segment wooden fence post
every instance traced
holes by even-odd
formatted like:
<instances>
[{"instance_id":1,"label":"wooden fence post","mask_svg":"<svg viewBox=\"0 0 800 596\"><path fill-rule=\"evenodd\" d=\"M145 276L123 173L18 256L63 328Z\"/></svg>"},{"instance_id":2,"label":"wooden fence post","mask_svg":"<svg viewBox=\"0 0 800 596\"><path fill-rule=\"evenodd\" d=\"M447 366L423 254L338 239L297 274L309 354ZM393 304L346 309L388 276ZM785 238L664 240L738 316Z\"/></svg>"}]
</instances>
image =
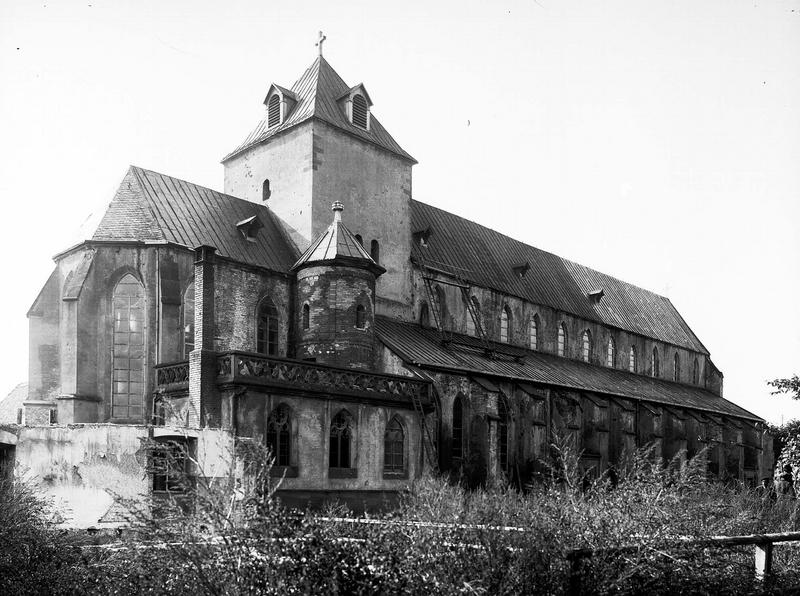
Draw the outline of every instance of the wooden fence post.
<instances>
[{"instance_id":1,"label":"wooden fence post","mask_svg":"<svg viewBox=\"0 0 800 596\"><path fill-rule=\"evenodd\" d=\"M764 542L755 544L755 574L757 579L762 581L768 578L772 571L773 553L773 542Z\"/></svg>"}]
</instances>

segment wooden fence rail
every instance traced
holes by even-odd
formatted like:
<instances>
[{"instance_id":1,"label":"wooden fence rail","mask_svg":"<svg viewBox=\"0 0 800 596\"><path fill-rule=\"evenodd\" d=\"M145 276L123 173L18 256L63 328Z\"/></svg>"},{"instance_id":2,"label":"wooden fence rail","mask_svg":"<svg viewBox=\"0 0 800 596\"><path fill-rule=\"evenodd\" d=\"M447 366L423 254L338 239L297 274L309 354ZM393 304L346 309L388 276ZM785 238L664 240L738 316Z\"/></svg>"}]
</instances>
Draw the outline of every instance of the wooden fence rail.
<instances>
[{"instance_id":1,"label":"wooden fence rail","mask_svg":"<svg viewBox=\"0 0 800 596\"><path fill-rule=\"evenodd\" d=\"M791 542L800 542L800 532L787 532L785 533L759 534L736 536L713 536L699 539L695 538L677 538L670 542L674 547L707 548L724 548L737 546L754 545L754 564L756 578L760 580L766 580L772 572L773 548L776 543ZM581 565L584 560L602 553L621 554L628 552L636 552L641 546L624 546L601 549L580 548L568 551L566 556L570 564L570 594L580 594L582 590L581 581Z\"/></svg>"}]
</instances>

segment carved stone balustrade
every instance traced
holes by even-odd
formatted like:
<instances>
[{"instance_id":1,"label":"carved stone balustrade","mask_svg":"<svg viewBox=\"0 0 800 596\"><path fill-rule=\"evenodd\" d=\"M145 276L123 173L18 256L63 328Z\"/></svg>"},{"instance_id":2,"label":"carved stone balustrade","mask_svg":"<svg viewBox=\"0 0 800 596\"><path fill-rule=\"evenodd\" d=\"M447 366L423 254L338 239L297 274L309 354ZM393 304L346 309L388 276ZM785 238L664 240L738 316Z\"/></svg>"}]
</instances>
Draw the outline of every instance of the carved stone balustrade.
<instances>
[{"instance_id":1,"label":"carved stone balustrade","mask_svg":"<svg viewBox=\"0 0 800 596\"><path fill-rule=\"evenodd\" d=\"M344 395L392 403L412 403L414 399L425 408L432 408L429 382L406 377L365 372L334 367L308 362L235 351L219 354L217 362L218 384L247 385L276 388L293 392Z\"/></svg>"},{"instance_id":2,"label":"carved stone balustrade","mask_svg":"<svg viewBox=\"0 0 800 596\"><path fill-rule=\"evenodd\" d=\"M180 391L188 390L189 382L189 360L173 363L158 364L154 367L156 375L156 384L159 390L163 392Z\"/></svg>"}]
</instances>

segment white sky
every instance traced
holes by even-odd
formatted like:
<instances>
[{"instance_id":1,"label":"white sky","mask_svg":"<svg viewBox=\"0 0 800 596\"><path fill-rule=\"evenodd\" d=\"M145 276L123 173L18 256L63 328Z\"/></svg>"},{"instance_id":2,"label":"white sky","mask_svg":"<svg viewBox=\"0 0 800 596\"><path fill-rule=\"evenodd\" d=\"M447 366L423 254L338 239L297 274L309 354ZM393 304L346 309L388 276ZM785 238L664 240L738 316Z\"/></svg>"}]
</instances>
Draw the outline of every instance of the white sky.
<instances>
[{"instance_id":1,"label":"white sky","mask_svg":"<svg viewBox=\"0 0 800 596\"><path fill-rule=\"evenodd\" d=\"M414 198L468 217L511 236L670 297L725 375L725 397L774 422L800 416L800 402L770 396L764 381L800 370L800 1L687 0L578 2L565 0L422 2L141 1L1 1L0 11L0 191L6 215L0 221L0 242L4 259L0 393L4 394L27 376L27 310L52 269L52 256L71 244L83 219L109 202L129 163L222 189L221 157L241 142L263 113L262 101L271 81L289 87L315 58L317 31L326 32L325 56L348 84L366 83L377 118L420 163L414 170Z\"/></svg>"}]
</instances>

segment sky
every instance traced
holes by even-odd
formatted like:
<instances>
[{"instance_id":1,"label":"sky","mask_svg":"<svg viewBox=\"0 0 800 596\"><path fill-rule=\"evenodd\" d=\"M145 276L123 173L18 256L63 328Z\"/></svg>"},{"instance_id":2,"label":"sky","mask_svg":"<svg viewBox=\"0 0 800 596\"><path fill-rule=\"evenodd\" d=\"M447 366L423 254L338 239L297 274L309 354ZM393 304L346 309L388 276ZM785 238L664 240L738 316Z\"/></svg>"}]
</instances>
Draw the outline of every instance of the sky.
<instances>
[{"instance_id":1,"label":"sky","mask_svg":"<svg viewBox=\"0 0 800 596\"><path fill-rule=\"evenodd\" d=\"M289 87L315 59L318 31L325 32L324 55L349 85L364 82L374 103L372 110L397 141L420 162L413 171L413 198L469 218L520 240L669 297L723 370L725 397L774 423L800 417L800 402L770 395L766 380L800 373L800 1L675 0L582 2L569 0L402 2L227 0L48 1L2 0L0 6L0 192L5 215L0 220L5 290L0 296L2 329L0 395L27 378L27 311L53 267L52 257L85 236L86 217L103 212L130 163L222 190L222 157L238 145L264 114L263 99L271 82Z\"/></svg>"}]
</instances>

